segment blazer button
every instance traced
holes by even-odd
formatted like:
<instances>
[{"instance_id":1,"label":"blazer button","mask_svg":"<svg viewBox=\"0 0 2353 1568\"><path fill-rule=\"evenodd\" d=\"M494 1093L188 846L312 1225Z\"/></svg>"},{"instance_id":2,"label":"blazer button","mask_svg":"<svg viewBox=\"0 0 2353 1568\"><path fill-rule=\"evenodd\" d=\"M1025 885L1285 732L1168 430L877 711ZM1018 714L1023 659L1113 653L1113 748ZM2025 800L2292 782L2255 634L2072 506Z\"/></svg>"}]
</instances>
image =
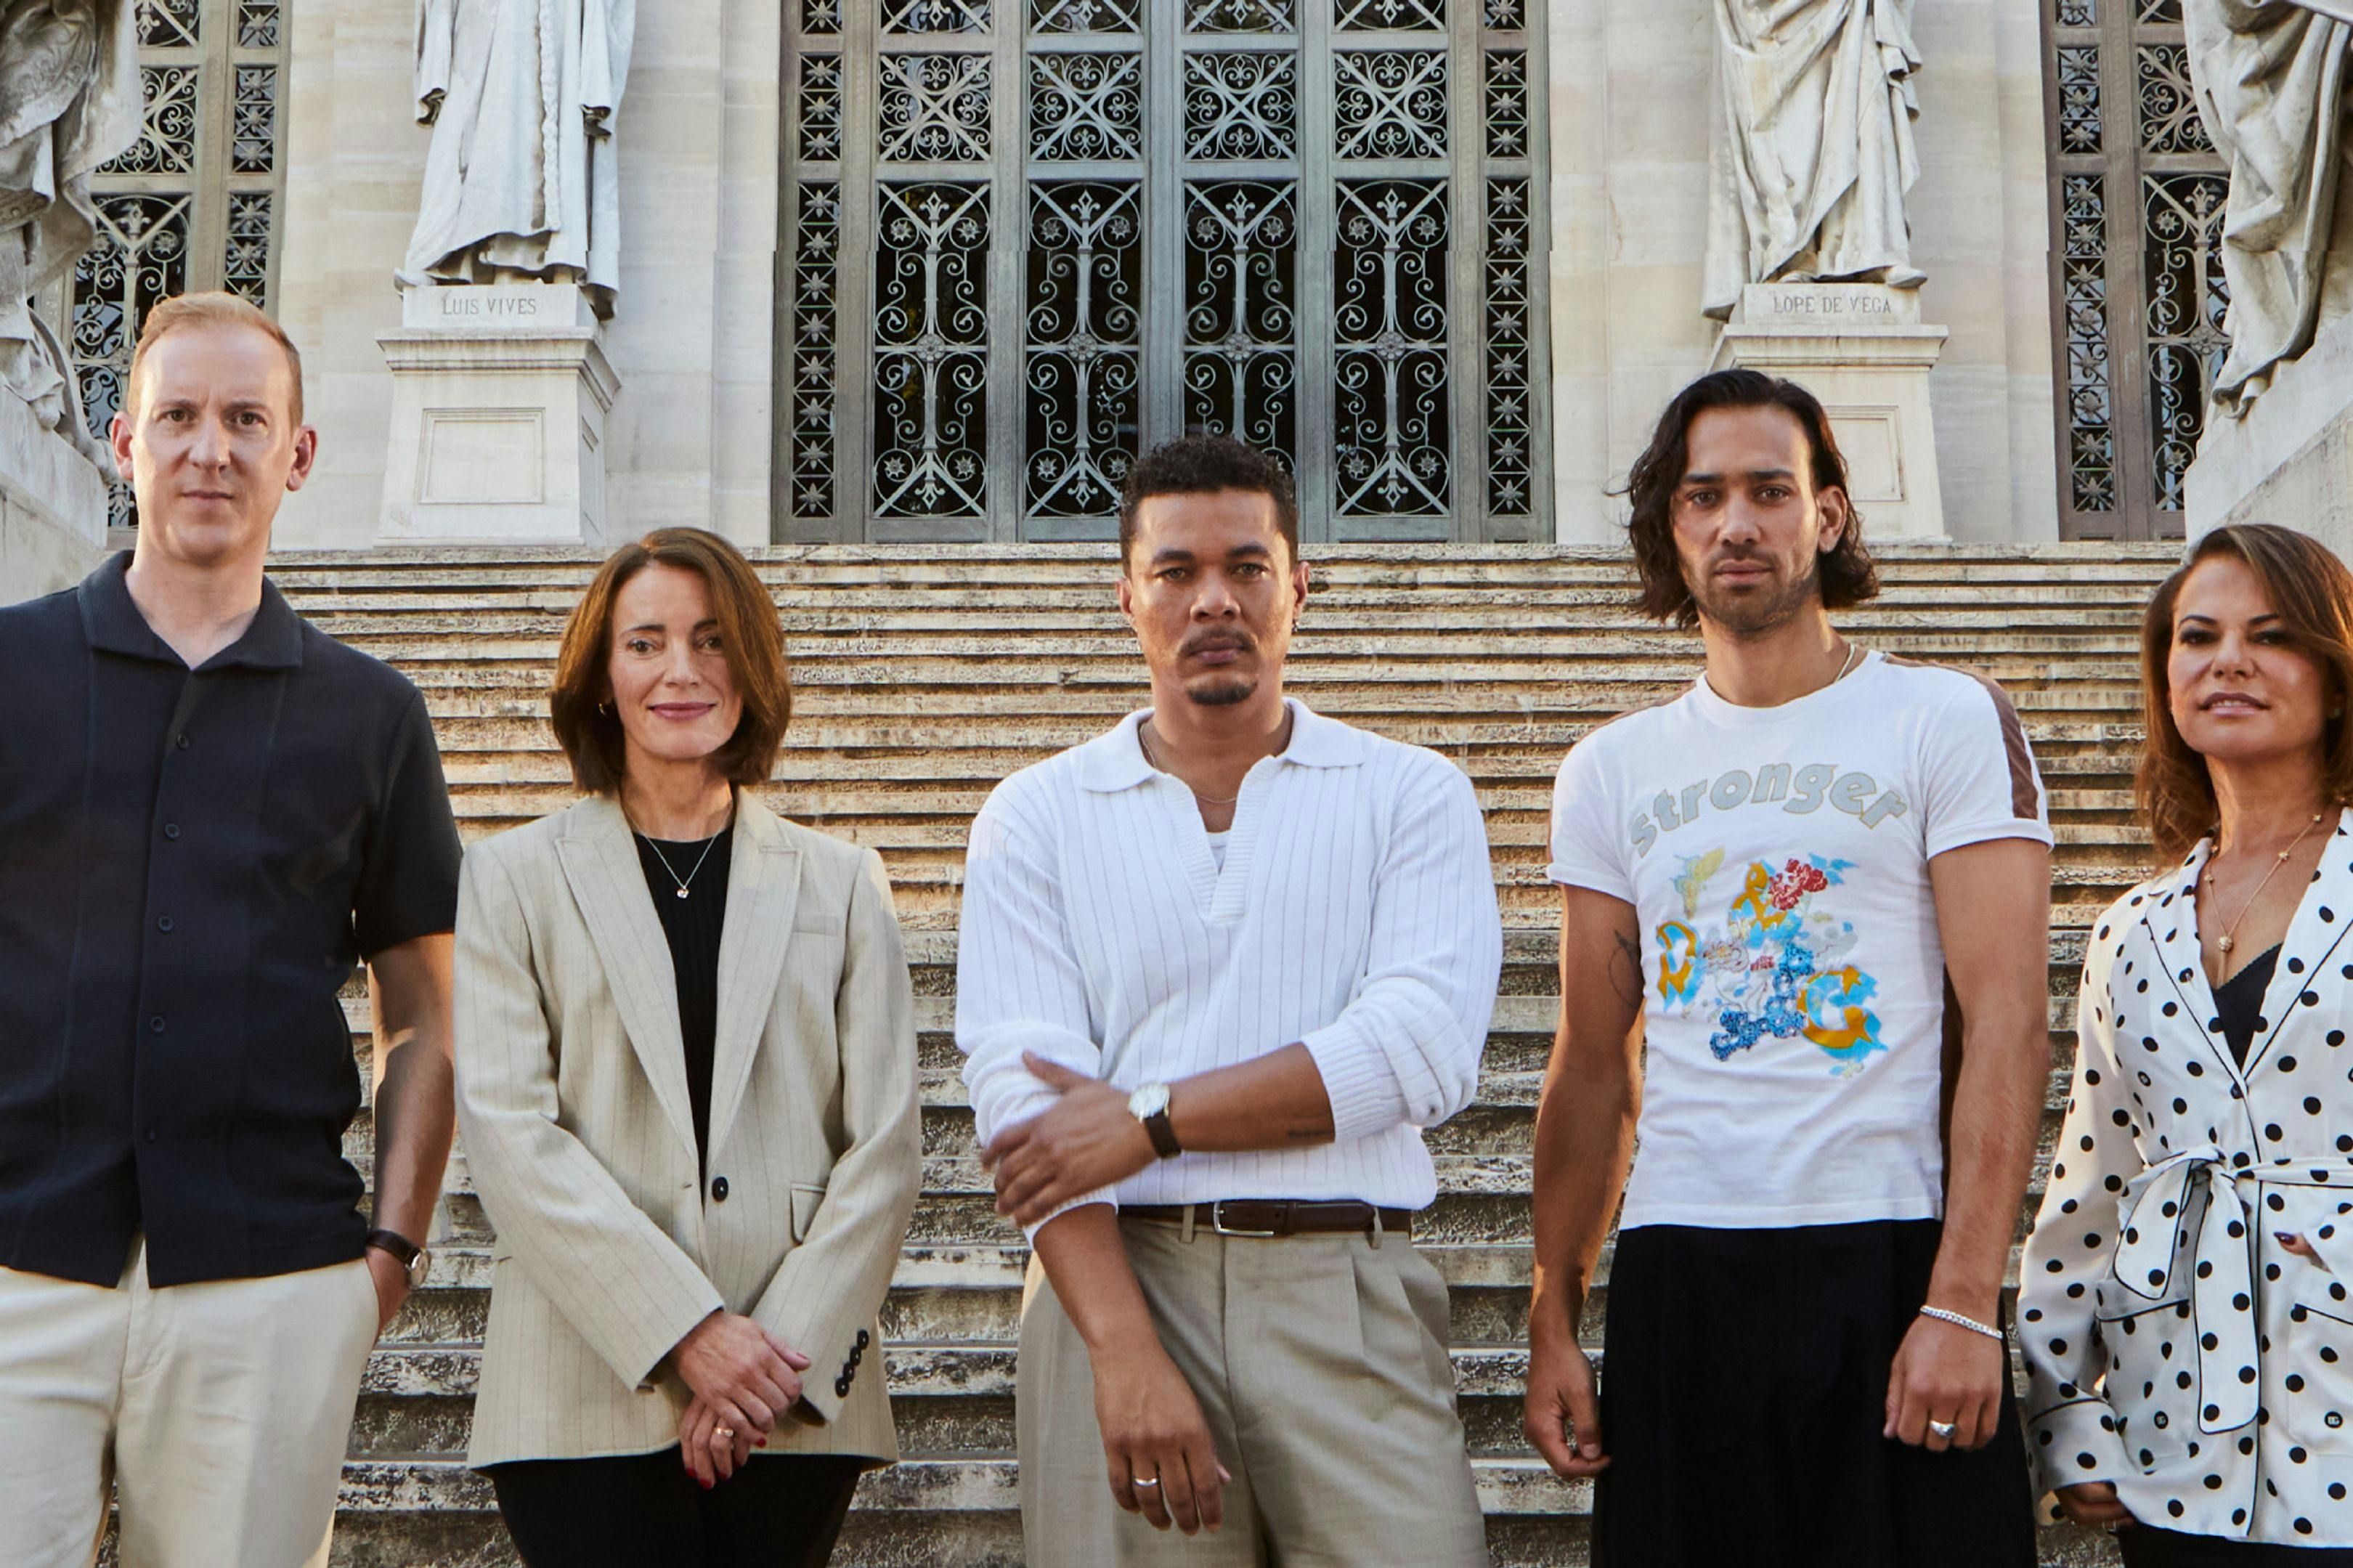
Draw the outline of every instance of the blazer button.
<instances>
[{"instance_id":1,"label":"blazer button","mask_svg":"<svg viewBox=\"0 0 2353 1568\"><path fill-rule=\"evenodd\" d=\"M861 1328L857 1332L854 1342L857 1349L863 1350L871 1342L869 1331Z\"/></svg>"},{"instance_id":2,"label":"blazer button","mask_svg":"<svg viewBox=\"0 0 2353 1568\"><path fill-rule=\"evenodd\" d=\"M712 1179L711 1190L713 1201L724 1202L729 1193L729 1184L723 1175Z\"/></svg>"},{"instance_id":3,"label":"blazer button","mask_svg":"<svg viewBox=\"0 0 2353 1568\"><path fill-rule=\"evenodd\" d=\"M837 1378L834 1388L838 1397L848 1397L850 1386L850 1379L846 1373Z\"/></svg>"}]
</instances>

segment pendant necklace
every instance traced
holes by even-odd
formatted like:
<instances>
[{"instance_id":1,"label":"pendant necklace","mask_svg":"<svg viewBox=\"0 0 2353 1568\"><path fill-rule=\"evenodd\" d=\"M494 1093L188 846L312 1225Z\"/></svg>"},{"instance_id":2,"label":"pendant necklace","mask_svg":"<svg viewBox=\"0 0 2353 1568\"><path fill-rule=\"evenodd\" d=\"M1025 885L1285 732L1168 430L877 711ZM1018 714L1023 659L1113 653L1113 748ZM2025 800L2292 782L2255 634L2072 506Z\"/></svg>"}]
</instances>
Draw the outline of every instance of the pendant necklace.
<instances>
[{"instance_id":1,"label":"pendant necklace","mask_svg":"<svg viewBox=\"0 0 2353 1568\"><path fill-rule=\"evenodd\" d=\"M702 853L683 879L680 878L663 853L659 843L642 833L638 835L654 853L667 873L677 885L675 894L676 899L684 900L690 896L690 884L707 859L719 837L725 833L723 828L721 834L715 834L704 842Z\"/></svg>"},{"instance_id":2,"label":"pendant necklace","mask_svg":"<svg viewBox=\"0 0 2353 1568\"><path fill-rule=\"evenodd\" d=\"M2267 870L2217 943L2219 952L2226 959L2235 947L2235 931L2280 867L2287 862L2294 851L2324 818L2324 813L2316 813L2287 847L2278 852L2275 860ZM2216 858L2209 862L2204 879L2210 889L2217 889L2216 867L2220 855L2219 849Z\"/></svg>"}]
</instances>

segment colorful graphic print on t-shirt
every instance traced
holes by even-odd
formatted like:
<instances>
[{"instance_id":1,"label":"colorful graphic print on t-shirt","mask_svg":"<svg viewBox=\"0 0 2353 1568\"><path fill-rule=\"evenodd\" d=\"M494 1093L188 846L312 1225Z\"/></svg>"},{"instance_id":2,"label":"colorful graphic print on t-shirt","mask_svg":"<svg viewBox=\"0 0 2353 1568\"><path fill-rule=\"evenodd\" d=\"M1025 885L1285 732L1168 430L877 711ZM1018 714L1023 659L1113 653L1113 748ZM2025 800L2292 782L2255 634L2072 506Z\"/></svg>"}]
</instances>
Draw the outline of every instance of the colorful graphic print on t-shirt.
<instances>
[{"instance_id":1,"label":"colorful graphic print on t-shirt","mask_svg":"<svg viewBox=\"0 0 2353 1568\"><path fill-rule=\"evenodd\" d=\"M1664 920L1655 929L1660 1010L1672 1016L1703 1010L1715 1018L1708 1044L1715 1060L1724 1061L1768 1039L1807 1039L1829 1058L1833 1074L1851 1078L1884 1049L1877 1017L1865 1005L1878 990L1874 978L1847 960L1856 945L1856 928L1835 912L1835 893L1855 862L1811 854L1786 857L1778 869L1759 859L1732 870L1722 847L1683 860L1674 880L1683 917Z\"/></svg>"}]
</instances>

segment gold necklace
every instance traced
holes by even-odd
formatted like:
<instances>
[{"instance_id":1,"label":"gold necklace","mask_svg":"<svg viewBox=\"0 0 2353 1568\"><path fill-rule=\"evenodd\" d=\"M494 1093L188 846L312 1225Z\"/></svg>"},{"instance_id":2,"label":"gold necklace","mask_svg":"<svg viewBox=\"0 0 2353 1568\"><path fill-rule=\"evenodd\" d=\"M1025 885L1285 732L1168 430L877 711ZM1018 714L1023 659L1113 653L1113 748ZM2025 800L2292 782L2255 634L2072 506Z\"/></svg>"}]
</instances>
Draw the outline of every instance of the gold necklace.
<instances>
[{"instance_id":1,"label":"gold necklace","mask_svg":"<svg viewBox=\"0 0 2353 1568\"><path fill-rule=\"evenodd\" d=\"M2218 952L2226 959L2235 947L2235 932L2272 878L2315 827L2324 820L2325 813L2315 813L2308 823L2285 849L2279 851L2274 863L2265 872L2218 942ZM2209 862L2204 879L2210 889L2220 890L2215 870L2221 854L2218 847L2216 854Z\"/></svg>"}]
</instances>

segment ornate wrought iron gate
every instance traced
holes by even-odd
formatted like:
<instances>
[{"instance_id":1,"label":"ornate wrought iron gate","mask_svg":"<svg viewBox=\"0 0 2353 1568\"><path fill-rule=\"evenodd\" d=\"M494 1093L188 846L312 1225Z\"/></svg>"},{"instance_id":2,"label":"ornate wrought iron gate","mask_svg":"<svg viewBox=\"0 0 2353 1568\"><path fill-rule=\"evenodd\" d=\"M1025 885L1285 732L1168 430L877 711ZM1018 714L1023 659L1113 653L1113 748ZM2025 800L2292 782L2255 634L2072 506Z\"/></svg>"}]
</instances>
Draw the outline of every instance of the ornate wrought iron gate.
<instances>
[{"instance_id":1,"label":"ornate wrought iron gate","mask_svg":"<svg viewBox=\"0 0 2353 1568\"><path fill-rule=\"evenodd\" d=\"M2222 329L2228 300L2219 256L2228 176L2197 114L2181 36L2180 0L2045 0L2054 341L2062 536L2073 539L2145 538L2182 533L2182 476L2194 457L2211 380L2228 346Z\"/></svg>"},{"instance_id":2,"label":"ornate wrought iron gate","mask_svg":"<svg viewBox=\"0 0 2353 1568\"><path fill-rule=\"evenodd\" d=\"M1546 388L1541 8L1525 0L791 0L786 63L786 147L777 319L776 537L794 540L959 541L1108 537L1124 470L1138 450L1188 430L1222 430L1279 453L1297 474L1310 537L1444 541L1549 539Z\"/></svg>"}]
</instances>

